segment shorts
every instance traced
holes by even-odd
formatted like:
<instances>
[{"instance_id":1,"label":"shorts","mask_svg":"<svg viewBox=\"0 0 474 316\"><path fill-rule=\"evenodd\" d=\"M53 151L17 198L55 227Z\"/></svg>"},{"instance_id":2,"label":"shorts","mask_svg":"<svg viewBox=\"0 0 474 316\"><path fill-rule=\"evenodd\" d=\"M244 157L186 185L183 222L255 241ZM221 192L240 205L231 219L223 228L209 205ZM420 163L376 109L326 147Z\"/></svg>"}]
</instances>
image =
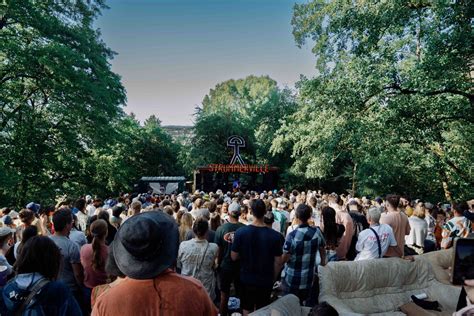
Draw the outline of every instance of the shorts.
<instances>
[{"instance_id":1,"label":"shorts","mask_svg":"<svg viewBox=\"0 0 474 316\"><path fill-rule=\"evenodd\" d=\"M236 297L240 297L240 270L238 267L237 269L229 270L222 270L224 269L219 270L218 276L219 280L219 287L220 291L225 293L226 294L230 294L231 286L233 282L236 293Z\"/></svg>"},{"instance_id":2,"label":"shorts","mask_svg":"<svg viewBox=\"0 0 474 316\"><path fill-rule=\"evenodd\" d=\"M282 278L281 286L285 295L289 294L293 294L297 296L298 297L300 301L300 305L304 305L303 303L308 299L310 292L311 286L307 289L297 289L291 288L284 278L283 280Z\"/></svg>"},{"instance_id":3,"label":"shorts","mask_svg":"<svg viewBox=\"0 0 474 316\"><path fill-rule=\"evenodd\" d=\"M269 305L272 291L272 287L268 288L264 288L247 285L242 284L241 303L242 308L248 311L253 311L263 307Z\"/></svg>"}]
</instances>

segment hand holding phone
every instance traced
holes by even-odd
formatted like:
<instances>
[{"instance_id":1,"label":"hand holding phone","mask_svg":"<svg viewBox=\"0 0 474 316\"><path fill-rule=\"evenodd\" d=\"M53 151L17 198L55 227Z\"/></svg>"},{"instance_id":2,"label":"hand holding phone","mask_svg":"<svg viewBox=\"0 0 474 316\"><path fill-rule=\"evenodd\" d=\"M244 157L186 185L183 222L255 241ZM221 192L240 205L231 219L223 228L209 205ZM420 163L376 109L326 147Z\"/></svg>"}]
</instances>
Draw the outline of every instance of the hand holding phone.
<instances>
[{"instance_id":1,"label":"hand holding phone","mask_svg":"<svg viewBox=\"0 0 474 316\"><path fill-rule=\"evenodd\" d=\"M460 238L455 241L454 248L454 255L453 259L451 280L454 285L469 285L474 282L474 238Z\"/></svg>"}]
</instances>

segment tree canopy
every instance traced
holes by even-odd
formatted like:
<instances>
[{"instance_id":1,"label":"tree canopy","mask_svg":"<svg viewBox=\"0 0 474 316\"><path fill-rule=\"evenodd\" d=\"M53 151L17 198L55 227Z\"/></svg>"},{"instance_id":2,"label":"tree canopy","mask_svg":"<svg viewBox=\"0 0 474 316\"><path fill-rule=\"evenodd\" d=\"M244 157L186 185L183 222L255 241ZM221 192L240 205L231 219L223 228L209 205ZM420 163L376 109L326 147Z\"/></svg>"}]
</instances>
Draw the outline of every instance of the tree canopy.
<instances>
[{"instance_id":1,"label":"tree canopy","mask_svg":"<svg viewBox=\"0 0 474 316\"><path fill-rule=\"evenodd\" d=\"M218 83L203 99L201 106L196 109L192 142L180 146L167 134L157 117L152 116L141 125L133 115L125 114L126 93L119 76L111 70L110 62L115 53L105 45L93 23L105 6L104 0L52 1L25 0L0 2L0 190L0 202L20 205L30 200L52 200L56 195L89 193L103 196L129 189L140 176L189 175L195 167L212 163L228 163L231 155L225 141L232 135L242 135L248 144L242 156L248 164L271 164L280 168L282 186L295 187L322 186L323 189L377 195L393 192L434 200L471 198L474 194L474 149L473 38L472 21L474 6L467 0L445 1L416 0L402 1L371 1L315 0L295 5L292 20L293 32L297 46L313 45L317 75L299 80L295 90L279 87L276 81L267 76L250 76Z\"/></svg>"},{"instance_id":2,"label":"tree canopy","mask_svg":"<svg viewBox=\"0 0 474 316\"><path fill-rule=\"evenodd\" d=\"M118 75L111 71L110 61L114 54L101 39L99 31L93 28L93 21L105 6L103 1L8 1L0 7L0 151L0 202L24 204L28 200L52 201L57 194L106 194L129 188L140 175L171 173L176 164L172 163L178 154L169 136L164 134L158 121L151 117L142 128L135 119L124 114L122 107L126 102L125 90ZM163 158L158 165L153 159L157 155Z\"/></svg>"},{"instance_id":3,"label":"tree canopy","mask_svg":"<svg viewBox=\"0 0 474 316\"><path fill-rule=\"evenodd\" d=\"M285 145L292 144L292 151L295 162L292 167L293 172L315 179L344 176L347 189L357 189L359 193L374 194L397 192L409 195L442 199L444 194L446 198L463 198L473 194L473 143L474 119L472 87L473 34L471 29L472 7L468 1L443 2L429 1L363 1L357 2L316 0L308 3L295 5L292 23L297 44L302 45L309 39L314 43L313 51L317 58L318 76L300 81L300 108L278 132L272 148L274 153L280 152Z\"/></svg>"},{"instance_id":4,"label":"tree canopy","mask_svg":"<svg viewBox=\"0 0 474 316\"><path fill-rule=\"evenodd\" d=\"M288 155L283 154L273 155L269 153L274 134L285 119L296 110L296 105L293 92L287 88L279 88L276 81L266 76L249 76L243 79L231 80L220 83L205 96L202 102L202 107L198 108L195 114L194 137L189 155L190 159L190 170L200 165L204 165L212 163L228 163L232 154L226 146L227 138L232 135L238 135L245 138L247 146L241 153L247 163L269 164L279 166L284 173L290 163Z\"/></svg>"}]
</instances>

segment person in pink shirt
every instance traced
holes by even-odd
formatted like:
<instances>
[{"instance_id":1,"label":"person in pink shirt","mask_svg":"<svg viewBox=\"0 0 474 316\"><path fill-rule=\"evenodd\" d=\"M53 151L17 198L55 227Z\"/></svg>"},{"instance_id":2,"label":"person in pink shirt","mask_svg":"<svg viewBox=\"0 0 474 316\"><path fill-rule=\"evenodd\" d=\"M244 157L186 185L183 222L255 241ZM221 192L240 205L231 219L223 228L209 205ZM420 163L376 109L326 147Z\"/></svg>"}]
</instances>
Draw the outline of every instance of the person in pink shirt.
<instances>
[{"instance_id":1,"label":"person in pink shirt","mask_svg":"<svg viewBox=\"0 0 474 316\"><path fill-rule=\"evenodd\" d=\"M400 196L396 195L387 195L385 203L385 207L388 213L383 213L380 219L380 224L387 224L391 226L393 230L397 244L397 247L390 247L387 251L385 255L387 257L398 257L402 258L404 256L405 236L410 234L410 226L408 218L406 214L400 211L398 207L400 202Z\"/></svg>"},{"instance_id":2,"label":"person in pink shirt","mask_svg":"<svg viewBox=\"0 0 474 316\"><path fill-rule=\"evenodd\" d=\"M107 283L107 274L105 270L105 265L108 253L108 248L105 243L106 236L108 231L107 224L104 220L98 219L91 224L90 231L93 238L92 243L83 246L80 251L80 257L84 272L84 299L88 306L88 310L90 311L91 294L93 288L99 285Z\"/></svg>"},{"instance_id":3,"label":"person in pink shirt","mask_svg":"<svg viewBox=\"0 0 474 316\"><path fill-rule=\"evenodd\" d=\"M346 256L349 250L352 241L352 237L354 233L354 228L352 218L347 210L341 206L342 201L339 195L334 193L329 196L329 206L333 208L336 212L336 223L343 225L345 229L344 233L339 242L336 252L338 260L346 260Z\"/></svg>"}]
</instances>

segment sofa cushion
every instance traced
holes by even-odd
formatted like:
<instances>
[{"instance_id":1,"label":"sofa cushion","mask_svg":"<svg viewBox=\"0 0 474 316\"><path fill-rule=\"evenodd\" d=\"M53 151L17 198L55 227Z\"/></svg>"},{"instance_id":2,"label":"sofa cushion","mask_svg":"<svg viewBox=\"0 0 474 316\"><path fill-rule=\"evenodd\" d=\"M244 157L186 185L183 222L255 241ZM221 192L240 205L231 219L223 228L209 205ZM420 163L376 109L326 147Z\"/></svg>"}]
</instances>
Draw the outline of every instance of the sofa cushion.
<instances>
[{"instance_id":1,"label":"sofa cushion","mask_svg":"<svg viewBox=\"0 0 474 316\"><path fill-rule=\"evenodd\" d=\"M326 301L342 314L358 313L363 314L390 313L399 314L399 307L411 301L411 295L426 293L430 300L439 300L443 306L447 306L449 310L453 310L457 300L455 296L460 294L455 287L444 285L435 280L431 266L427 260L416 260L412 262L397 258L385 258L383 259L369 260L350 262L332 262L325 266L319 268L320 295L319 302ZM449 293L443 294L447 289Z\"/></svg>"},{"instance_id":2,"label":"sofa cushion","mask_svg":"<svg viewBox=\"0 0 474 316\"><path fill-rule=\"evenodd\" d=\"M326 294L335 295L342 299L373 297L374 295L395 294L408 289L414 290L428 287L429 283L433 278L429 264L424 261L418 261L412 262L396 258L374 260L330 262L328 265L319 268L320 278L321 293Z\"/></svg>"}]
</instances>

